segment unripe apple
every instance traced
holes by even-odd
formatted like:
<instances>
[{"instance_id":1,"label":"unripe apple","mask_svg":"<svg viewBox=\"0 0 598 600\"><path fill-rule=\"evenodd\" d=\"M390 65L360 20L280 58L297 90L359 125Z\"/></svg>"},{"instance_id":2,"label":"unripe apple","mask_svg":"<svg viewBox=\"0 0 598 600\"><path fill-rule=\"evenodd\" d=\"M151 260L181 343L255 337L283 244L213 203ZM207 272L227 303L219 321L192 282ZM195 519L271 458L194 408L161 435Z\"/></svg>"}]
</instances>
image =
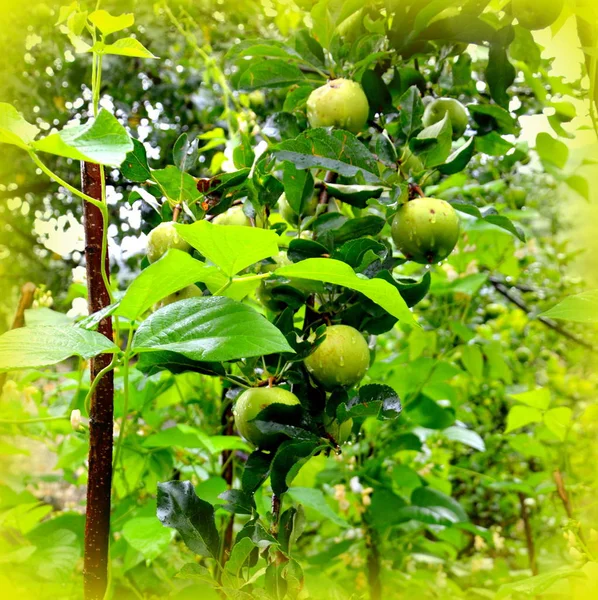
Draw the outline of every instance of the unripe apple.
<instances>
[{"instance_id":1,"label":"unripe apple","mask_svg":"<svg viewBox=\"0 0 598 600\"><path fill-rule=\"evenodd\" d=\"M530 349L526 347L522 346L515 350L515 356L518 361L522 363L526 363L530 361L533 355Z\"/></svg>"},{"instance_id":2,"label":"unripe apple","mask_svg":"<svg viewBox=\"0 0 598 600\"><path fill-rule=\"evenodd\" d=\"M280 387L262 387L245 390L237 399L233 410L233 414L237 430L243 438L258 448L268 450L273 449L287 438L284 434L278 433L266 434L260 431L254 423L250 422L257 417L260 412L272 404L301 405L296 395Z\"/></svg>"},{"instance_id":3,"label":"unripe apple","mask_svg":"<svg viewBox=\"0 0 598 600\"><path fill-rule=\"evenodd\" d=\"M300 217L310 216L314 215L318 206L318 196L314 194L305 206L303 211L300 216L290 205L286 197L286 194L283 193L278 200L278 206L280 214L286 222L292 225L298 225Z\"/></svg>"},{"instance_id":4,"label":"unripe apple","mask_svg":"<svg viewBox=\"0 0 598 600\"><path fill-rule=\"evenodd\" d=\"M224 212L219 214L212 219L212 223L217 225L234 226L252 226L249 218L243 211L242 205L238 205L230 208ZM257 227L263 227L263 221L257 214L255 220Z\"/></svg>"},{"instance_id":5,"label":"unripe apple","mask_svg":"<svg viewBox=\"0 0 598 600\"><path fill-rule=\"evenodd\" d=\"M256 296L258 300L263 306L272 311L277 312L281 311L286 307L286 303L275 298L273 294L273 288L281 285L279 280L263 280L256 290Z\"/></svg>"},{"instance_id":6,"label":"unripe apple","mask_svg":"<svg viewBox=\"0 0 598 600\"><path fill-rule=\"evenodd\" d=\"M148 234L147 239L147 256L150 263L154 262L161 258L169 249L173 248L181 250L186 252L190 252L192 248L178 233L174 226L174 222L170 221L161 223Z\"/></svg>"},{"instance_id":7,"label":"unripe apple","mask_svg":"<svg viewBox=\"0 0 598 600\"><path fill-rule=\"evenodd\" d=\"M525 189L521 187L511 187L508 192L508 196L512 201L515 207L519 209L523 208L525 206L525 202L527 197L527 193Z\"/></svg>"},{"instance_id":8,"label":"unripe apple","mask_svg":"<svg viewBox=\"0 0 598 600\"><path fill-rule=\"evenodd\" d=\"M326 424L325 425L326 432L336 441L339 446L345 443L349 438L352 432L353 424L353 419L349 419L340 424L335 418Z\"/></svg>"},{"instance_id":9,"label":"unripe apple","mask_svg":"<svg viewBox=\"0 0 598 600\"><path fill-rule=\"evenodd\" d=\"M563 10L564 0L553 0L549 2L540 2L537 0L512 0L511 6L513 15L518 21L521 26L529 30L537 30L546 28L553 24L558 18Z\"/></svg>"},{"instance_id":10,"label":"unripe apple","mask_svg":"<svg viewBox=\"0 0 598 600\"><path fill-rule=\"evenodd\" d=\"M330 390L340 386L345 387L350 387L356 384L363 378L370 364L370 352L366 341L361 333L354 328L346 325L332 325L326 328L326 338L304 362L308 371L325 389Z\"/></svg>"},{"instance_id":11,"label":"unripe apple","mask_svg":"<svg viewBox=\"0 0 598 600\"><path fill-rule=\"evenodd\" d=\"M452 128L452 135L453 139L457 139L461 137L465 131L468 123L469 114L467 110L458 100L451 98L438 98L426 106L422 120L424 126L428 127L442 120L447 113L448 113Z\"/></svg>"},{"instance_id":12,"label":"unripe apple","mask_svg":"<svg viewBox=\"0 0 598 600\"><path fill-rule=\"evenodd\" d=\"M369 115L369 105L363 89L359 83L347 79L339 78L330 81L313 91L307 99L307 116L311 127L335 127L344 129L355 134L359 133L365 126Z\"/></svg>"},{"instance_id":13,"label":"unripe apple","mask_svg":"<svg viewBox=\"0 0 598 600\"><path fill-rule=\"evenodd\" d=\"M277 269L283 266L287 266L293 263L288 257L287 252L283 251L279 251L276 255L272 257L273 263L261 263L259 271L263 273L268 273L273 272Z\"/></svg>"},{"instance_id":14,"label":"unripe apple","mask_svg":"<svg viewBox=\"0 0 598 600\"><path fill-rule=\"evenodd\" d=\"M202 296L202 290L196 285L192 284L176 292L167 296L160 301L157 306L159 308L163 307L178 301L194 297Z\"/></svg>"},{"instance_id":15,"label":"unripe apple","mask_svg":"<svg viewBox=\"0 0 598 600\"><path fill-rule=\"evenodd\" d=\"M408 259L421 264L431 264L441 261L451 253L457 242L460 228L458 216L452 206L443 200L431 198L417 198L402 205L397 212L393 220L391 230L392 237L397 247Z\"/></svg>"}]
</instances>

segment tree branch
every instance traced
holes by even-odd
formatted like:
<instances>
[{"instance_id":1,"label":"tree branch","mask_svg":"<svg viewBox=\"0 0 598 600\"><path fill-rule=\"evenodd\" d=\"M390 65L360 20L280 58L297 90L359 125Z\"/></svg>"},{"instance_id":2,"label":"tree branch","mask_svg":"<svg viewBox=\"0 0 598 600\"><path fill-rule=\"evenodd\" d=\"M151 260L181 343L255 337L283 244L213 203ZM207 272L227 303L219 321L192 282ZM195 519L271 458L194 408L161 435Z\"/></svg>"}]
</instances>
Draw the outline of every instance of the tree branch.
<instances>
[{"instance_id":1,"label":"tree branch","mask_svg":"<svg viewBox=\"0 0 598 600\"><path fill-rule=\"evenodd\" d=\"M552 319L538 315L537 320L567 339L591 351L595 350L594 346L576 335L566 330ZM490 275L489 280L497 291L504 297L523 311L531 316L531 311L522 299L514 295L506 285Z\"/></svg>"}]
</instances>

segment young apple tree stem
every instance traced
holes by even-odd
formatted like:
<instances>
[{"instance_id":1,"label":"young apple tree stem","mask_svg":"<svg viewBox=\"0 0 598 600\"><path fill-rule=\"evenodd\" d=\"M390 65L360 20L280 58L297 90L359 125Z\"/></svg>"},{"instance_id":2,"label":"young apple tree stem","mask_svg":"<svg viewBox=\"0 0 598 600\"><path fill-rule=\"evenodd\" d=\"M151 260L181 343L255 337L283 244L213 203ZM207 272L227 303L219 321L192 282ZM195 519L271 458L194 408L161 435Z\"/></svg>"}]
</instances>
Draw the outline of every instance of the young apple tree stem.
<instances>
[{"instance_id":1,"label":"young apple tree stem","mask_svg":"<svg viewBox=\"0 0 598 600\"><path fill-rule=\"evenodd\" d=\"M105 594L108 578L108 558L110 521L113 439L113 404L114 390L113 371L109 370L103 375L91 397L90 410L90 434L84 562L84 583L86 600L101 600ZM97 312L110 304L110 296L102 276L102 245L104 237L104 224L102 214L98 207L84 200L83 211L85 238L85 249L89 314ZM84 162L81 166L82 186L83 192L98 201L102 201L102 174L100 165ZM91 382L111 362L110 354L101 354L90 361ZM108 317L99 322L98 331L111 340L113 339L112 319ZM105 252L105 273L109 278L109 264L107 252Z\"/></svg>"}]
</instances>

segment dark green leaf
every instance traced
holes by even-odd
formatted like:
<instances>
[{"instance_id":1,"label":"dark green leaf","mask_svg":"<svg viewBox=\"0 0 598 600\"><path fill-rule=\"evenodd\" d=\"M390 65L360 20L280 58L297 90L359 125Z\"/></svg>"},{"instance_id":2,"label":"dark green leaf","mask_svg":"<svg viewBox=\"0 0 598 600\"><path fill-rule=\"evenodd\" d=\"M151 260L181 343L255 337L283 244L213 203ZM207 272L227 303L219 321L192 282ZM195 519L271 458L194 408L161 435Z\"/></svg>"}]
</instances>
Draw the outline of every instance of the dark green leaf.
<instances>
[{"instance_id":1,"label":"dark green leaf","mask_svg":"<svg viewBox=\"0 0 598 600\"><path fill-rule=\"evenodd\" d=\"M132 138L133 150L127 154L120 168L122 175L131 181L141 183L146 181L151 178L151 172L147 160L146 151L143 143L136 139Z\"/></svg>"},{"instance_id":2,"label":"dark green leaf","mask_svg":"<svg viewBox=\"0 0 598 600\"><path fill-rule=\"evenodd\" d=\"M209 556L219 561L219 537L214 518L214 509L212 505L198 498L190 481L171 481L158 484L157 516L163 525L176 529L187 546L194 552L202 556Z\"/></svg>"}]
</instances>

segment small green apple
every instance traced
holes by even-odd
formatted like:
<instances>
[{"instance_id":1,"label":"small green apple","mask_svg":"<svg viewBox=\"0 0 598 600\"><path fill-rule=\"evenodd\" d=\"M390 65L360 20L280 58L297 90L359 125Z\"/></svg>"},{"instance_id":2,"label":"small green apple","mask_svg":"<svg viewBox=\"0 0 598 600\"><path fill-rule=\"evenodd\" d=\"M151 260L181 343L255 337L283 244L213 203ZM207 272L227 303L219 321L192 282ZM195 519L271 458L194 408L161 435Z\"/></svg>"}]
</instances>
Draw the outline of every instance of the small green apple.
<instances>
[{"instance_id":1,"label":"small green apple","mask_svg":"<svg viewBox=\"0 0 598 600\"><path fill-rule=\"evenodd\" d=\"M524 346L515 349L515 356L518 361L522 363L528 363L532 358L532 353L530 349Z\"/></svg>"},{"instance_id":2,"label":"small green apple","mask_svg":"<svg viewBox=\"0 0 598 600\"><path fill-rule=\"evenodd\" d=\"M448 113L452 128L452 135L453 139L457 139L461 137L465 131L468 123L469 114L467 110L458 100L451 98L438 98L426 106L422 120L424 126L428 127L442 120L447 113Z\"/></svg>"},{"instance_id":3,"label":"small green apple","mask_svg":"<svg viewBox=\"0 0 598 600\"><path fill-rule=\"evenodd\" d=\"M529 30L537 30L546 28L553 24L558 18L563 10L564 0L553 0L550 2L541 2L537 0L512 0L511 5L513 15L518 21L521 26Z\"/></svg>"},{"instance_id":4,"label":"small green apple","mask_svg":"<svg viewBox=\"0 0 598 600\"><path fill-rule=\"evenodd\" d=\"M446 258L453 250L458 240L460 228L459 216L450 204L443 200L423 197L409 201L401 206L397 212L392 222L391 233L396 246L408 259L421 264L429 264L438 262Z\"/></svg>"},{"instance_id":5,"label":"small green apple","mask_svg":"<svg viewBox=\"0 0 598 600\"><path fill-rule=\"evenodd\" d=\"M311 128L324 127L335 127L344 129L355 134L359 133L365 126L369 115L369 106L367 98L360 84L347 79L340 78L331 80L311 93L307 101L307 115Z\"/></svg>"},{"instance_id":6,"label":"small green apple","mask_svg":"<svg viewBox=\"0 0 598 600\"><path fill-rule=\"evenodd\" d=\"M340 386L345 387L350 387L361 381L369 367L370 361L370 352L366 341L361 333L354 328L346 325L332 325L326 328L326 339L305 359L304 363L308 371L325 389L330 390Z\"/></svg>"},{"instance_id":7,"label":"small green apple","mask_svg":"<svg viewBox=\"0 0 598 600\"><path fill-rule=\"evenodd\" d=\"M230 208L224 212L219 214L212 219L212 223L217 225L234 226L252 226L249 217L244 213L242 205L238 205ZM256 224L259 228L263 226L263 221L260 217L256 215Z\"/></svg>"},{"instance_id":8,"label":"small green apple","mask_svg":"<svg viewBox=\"0 0 598 600\"><path fill-rule=\"evenodd\" d=\"M194 297L202 296L202 292L200 288L196 285L192 284L174 293L167 296L158 303L157 307L160 308L168 305L178 301Z\"/></svg>"},{"instance_id":9,"label":"small green apple","mask_svg":"<svg viewBox=\"0 0 598 600\"><path fill-rule=\"evenodd\" d=\"M263 387L259 388L251 388L244 391L237 399L233 410L233 414L237 430L242 437L253 445L260 449L272 450L287 438L284 434L278 433L265 434L259 430L255 424L251 422L263 410L273 404L300 405L300 401L296 395L280 387Z\"/></svg>"},{"instance_id":10,"label":"small green apple","mask_svg":"<svg viewBox=\"0 0 598 600\"><path fill-rule=\"evenodd\" d=\"M173 248L188 252L192 250L191 246L182 238L174 227L175 223L171 221L161 223L150 232L147 237L147 256L150 264L160 259L169 249Z\"/></svg>"},{"instance_id":11,"label":"small green apple","mask_svg":"<svg viewBox=\"0 0 598 600\"><path fill-rule=\"evenodd\" d=\"M286 222L292 225L297 225L301 217L314 215L318 206L318 195L313 195L309 202L305 206L301 215L296 212L290 205L286 197L286 194L283 193L278 200L278 206L280 214Z\"/></svg>"}]
</instances>

